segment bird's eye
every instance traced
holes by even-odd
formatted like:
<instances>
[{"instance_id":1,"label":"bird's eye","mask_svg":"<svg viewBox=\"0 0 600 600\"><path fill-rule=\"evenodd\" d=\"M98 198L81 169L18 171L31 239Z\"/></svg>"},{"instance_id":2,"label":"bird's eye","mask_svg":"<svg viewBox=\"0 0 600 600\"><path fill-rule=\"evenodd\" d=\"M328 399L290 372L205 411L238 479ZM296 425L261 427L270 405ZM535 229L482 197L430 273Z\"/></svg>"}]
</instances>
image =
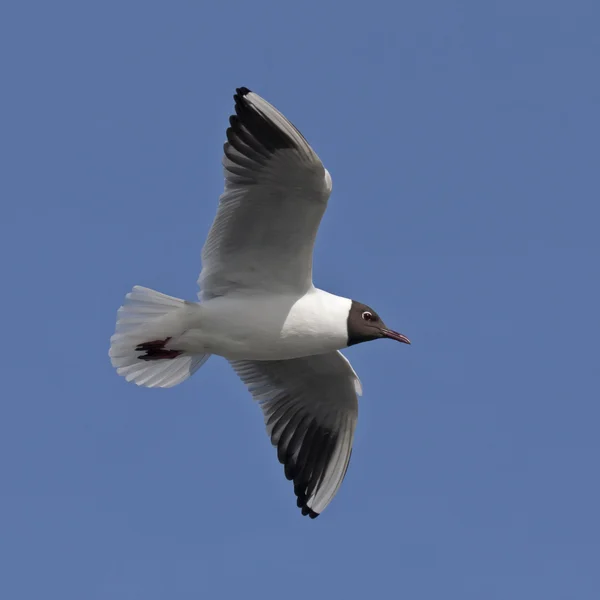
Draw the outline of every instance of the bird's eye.
<instances>
[{"instance_id":1,"label":"bird's eye","mask_svg":"<svg viewBox=\"0 0 600 600\"><path fill-rule=\"evenodd\" d=\"M363 320L368 321L373 321L374 319L374 317L372 313L368 311L364 311L362 314L362 316Z\"/></svg>"}]
</instances>

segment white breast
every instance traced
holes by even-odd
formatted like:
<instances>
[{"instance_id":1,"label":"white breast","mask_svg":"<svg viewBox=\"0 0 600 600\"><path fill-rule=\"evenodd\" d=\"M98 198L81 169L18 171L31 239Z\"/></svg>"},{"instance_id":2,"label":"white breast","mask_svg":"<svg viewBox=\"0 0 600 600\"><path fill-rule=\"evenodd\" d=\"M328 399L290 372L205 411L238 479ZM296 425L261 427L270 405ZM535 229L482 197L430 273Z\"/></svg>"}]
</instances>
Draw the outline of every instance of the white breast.
<instances>
[{"instance_id":1,"label":"white breast","mask_svg":"<svg viewBox=\"0 0 600 600\"><path fill-rule=\"evenodd\" d=\"M328 352L347 347L347 319L351 304L350 300L314 288L302 297L280 296L231 296L214 298L200 305L199 317L181 337L171 341L170 346L197 353L208 352L230 359L265 360L288 359Z\"/></svg>"},{"instance_id":2,"label":"white breast","mask_svg":"<svg viewBox=\"0 0 600 600\"><path fill-rule=\"evenodd\" d=\"M286 320L282 330L282 339L287 340L297 348L303 351L303 356L331 351L346 347L348 338L347 321L351 305L351 300L330 294L321 290L314 289L295 303Z\"/></svg>"}]
</instances>

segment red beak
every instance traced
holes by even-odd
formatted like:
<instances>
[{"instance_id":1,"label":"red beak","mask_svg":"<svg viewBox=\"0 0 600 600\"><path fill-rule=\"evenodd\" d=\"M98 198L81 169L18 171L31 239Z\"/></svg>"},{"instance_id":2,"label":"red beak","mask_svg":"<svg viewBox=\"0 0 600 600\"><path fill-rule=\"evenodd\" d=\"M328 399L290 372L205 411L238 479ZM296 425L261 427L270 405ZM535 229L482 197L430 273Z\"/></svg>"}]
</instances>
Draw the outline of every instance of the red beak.
<instances>
[{"instance_id":1,"label":"red beak","mask_svg":"<svg viewBox=\"0 0 600 600\"><path fill-rule=\"evenodd\" d=\"M400 342L407 344L411 344L410 340L404 335L389 329L381 329L382 333L384 337Z\"/></svg>"}]
</instances>

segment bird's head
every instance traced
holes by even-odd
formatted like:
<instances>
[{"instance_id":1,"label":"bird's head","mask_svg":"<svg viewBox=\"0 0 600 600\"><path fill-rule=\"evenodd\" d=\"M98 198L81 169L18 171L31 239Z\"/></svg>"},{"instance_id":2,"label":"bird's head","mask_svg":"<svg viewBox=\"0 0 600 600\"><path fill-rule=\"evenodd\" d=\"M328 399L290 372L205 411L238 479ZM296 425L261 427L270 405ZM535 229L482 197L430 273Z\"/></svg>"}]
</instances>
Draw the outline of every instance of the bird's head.
<instances>
[{"instance_id":1,"label":"bird's head","mask_svg":"<svg viewBox=\"0 0 600 600\"><path fill-rule=\"evenodd\" d=\"M402 343L411 344L410 340L405 336L388 328L379 316L373 309L366 305L353 300L352 302L347 321L348 339L347 345L350 346L364 342L382 338L388 338Z\"/></svg>"}]
</instances>

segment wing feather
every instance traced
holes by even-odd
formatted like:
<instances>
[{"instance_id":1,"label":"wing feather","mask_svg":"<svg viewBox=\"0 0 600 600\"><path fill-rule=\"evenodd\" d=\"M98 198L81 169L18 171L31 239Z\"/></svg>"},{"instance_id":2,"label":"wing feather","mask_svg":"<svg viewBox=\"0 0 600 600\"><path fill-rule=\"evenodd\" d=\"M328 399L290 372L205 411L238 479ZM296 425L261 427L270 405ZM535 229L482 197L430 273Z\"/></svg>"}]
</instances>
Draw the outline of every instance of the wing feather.
<instances>
[{"instance_id":1,"label":"wing feather","mask_svg":"<svg viewBox=\"0 0 600 600\"><path fill-rule=\"evenodd\" d=\"M245 88L239 88L234 97L236 114L231 116L224 151L223 163L226 187L220 198L217 214L202 252L203 268L198 281L201 301L236 291L251 293L255 291L302 294L312 286L312 258L314 242L331 190L331 179L319 158L299 131L280 113L261 97Z\"/></svg>"},{"instance_id":2,"label":"wing feather","mask_svg":"<svg viewBox=\"0 0 600 600\"><path fill-rule=\"evenodd\" d=\"M268 435L276 448L278 459L284 466L285 477L293 481L298 506L305 515L315 518L332 500L345 476L352 451L352 442L358 414L358 397L360 383L348 360L339 352L281 361L230 361L233 367L262 408Z\"/></svg>"}]
</instances>

